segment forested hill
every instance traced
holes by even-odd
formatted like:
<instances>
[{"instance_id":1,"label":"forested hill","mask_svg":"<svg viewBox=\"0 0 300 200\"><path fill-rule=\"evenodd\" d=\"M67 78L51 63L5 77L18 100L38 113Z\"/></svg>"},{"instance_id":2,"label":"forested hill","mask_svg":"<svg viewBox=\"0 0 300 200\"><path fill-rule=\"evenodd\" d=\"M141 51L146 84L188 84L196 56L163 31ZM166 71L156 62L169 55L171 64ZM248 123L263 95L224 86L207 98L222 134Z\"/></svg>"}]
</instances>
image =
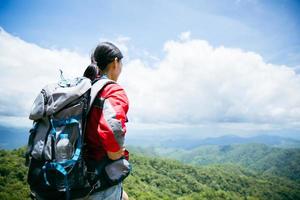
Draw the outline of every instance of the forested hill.
<instances>
[{"instance_id":1,"label":"forested hill","mask_svg":"<svg viewBox=\"0 0 300 200\"><path fill-rule=\"evenodd\" d=\"M263 144L235 144L231 145L207 145L187 150L187 149L157 147L128 147L133 152L139 152L144 155L175 159L180 161L186 164L201 165L224 164L233 164L238 165L265 175L274 175L283 177L297 181L300 183L300 148L278 148Z\"/></svg>"},{"instance_id":2,"label":"forested hill","mask_svg":"<svg viewBox=\"0 0 300 200\"><path fill-rule=\"evenodd\" d=\"M125 179L124 186L131 200L140 200L147 199L151 200L172 199L184 199L188 200L193 199L247 199L251 200L260 199L300 199L300 184L294 181L274 176L262 176L239 166L231 165L219 165L199 166L199 167L187 165L173 160L157 158L150 158L135 154L130 154L130 160L133 166L133 171L129 178ZM23 164L24 160L22 156L25 150L19 149L11 151L0 150L0 200L28 199L28 188L26 184L26 169Z\"/></svg>"},{"instance_id":3,"label":"forested hill","mask_svg":"<svg viewBox=\"0 0 300 200\"><path fill-rule=\"evenodd\" d=\"M130 194L138 199L221 199L295 199L300 199L300 187L299 183L283 178L272 176L261 176L244 168L234 165L215 165L194 167L196 166L185 165L173 160L160 159L156 158L147 158L143 156L136 155L131 158L134 165L134 171L130 179L126 180L125 188Z\"/></svg>"}]
</instances>

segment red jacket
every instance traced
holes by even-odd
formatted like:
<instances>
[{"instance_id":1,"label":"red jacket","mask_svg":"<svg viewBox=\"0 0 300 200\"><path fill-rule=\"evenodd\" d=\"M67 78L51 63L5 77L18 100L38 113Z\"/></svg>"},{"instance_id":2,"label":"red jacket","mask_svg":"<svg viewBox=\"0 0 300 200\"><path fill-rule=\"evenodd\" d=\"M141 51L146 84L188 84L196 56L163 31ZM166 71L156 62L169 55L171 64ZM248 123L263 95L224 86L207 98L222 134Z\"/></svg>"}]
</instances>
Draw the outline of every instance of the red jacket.
<instances>
[{"instance_id":1,"label":"red jacket","mask_svg":"<svg viewBox=\"0 0 300 200\"><path fill-rule=\"evenodd\" d=\"M125 122L127 122L127 118L126 115L128 110L129 104L127 96L124 90L120 85L116 84L110 84L105 86L101 93L98 94L91 109L88 117L85 135L85 140L86 148L85 157L89 159L96 160L101 160L105 154L106 155L107 151L113 152L117 152L123 147L126 130Z\"/></svg>"}]
</instances>

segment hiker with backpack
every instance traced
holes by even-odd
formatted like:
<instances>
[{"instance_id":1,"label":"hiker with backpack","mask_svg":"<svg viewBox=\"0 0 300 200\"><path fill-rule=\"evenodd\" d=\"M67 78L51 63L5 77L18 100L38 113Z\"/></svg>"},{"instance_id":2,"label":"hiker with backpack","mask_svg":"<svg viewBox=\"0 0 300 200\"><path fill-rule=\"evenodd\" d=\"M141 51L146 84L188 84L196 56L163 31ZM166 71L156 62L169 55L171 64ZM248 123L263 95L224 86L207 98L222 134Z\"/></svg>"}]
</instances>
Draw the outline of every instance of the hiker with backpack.
<instances>
[{"instance_id":1,"label":"hiker with backpack","mask_svg":"<svg viewBox=\"0 0 300 200\"><path fill-rule=\"evenodd\" d=\"M29 167L28 179L33 199L94 199L113 200L128 199L127 194L123 191L122 182L129 174L131 170L131 166L128 161L128 152L124 146L124 139L126 131L127 113L129 104L127 96L123 88L116 82L122 70L122 53L113 43L103 42L98 45L91 57L91 63L84 73L84 77L68 80L62 77L60 83L47 85L36 98L29 118L35 121L31 130L26 155Z\"/></svg>"},{"instance_id":2,"label":"hiker with backpack","mask_svg":"<svg viewBox=\"0 0 300 200\"><path fill-rule=\"evenodd\" d=\"M109 84L105 87L104 87L95 100L88 119L86 133L86 149L85 156L89 167L94 171L93 167L101 165L101 161L107 157L112 160L120 159L123 156L128 156L128 152L124 149L124 138L126 131L125 123L127 122L126 112L127 113L129 104L127 96L123 88L117 84ZM92 66L96 66L96 75L95 79L91 78L93 82L99 79L109 79L115 81L117 81L122 69L122 60L123 56L120 50L116 46L111 43L102 43L97 46L92 56ZM120 195L121 182L117 185L108 189L113 192L115 196L122 196L122 192ZM102 195L100 191L99 194L96 193L91 196ZM127 196L127 195L124 191L124 195Z\"/></svg>"}]
</instances>

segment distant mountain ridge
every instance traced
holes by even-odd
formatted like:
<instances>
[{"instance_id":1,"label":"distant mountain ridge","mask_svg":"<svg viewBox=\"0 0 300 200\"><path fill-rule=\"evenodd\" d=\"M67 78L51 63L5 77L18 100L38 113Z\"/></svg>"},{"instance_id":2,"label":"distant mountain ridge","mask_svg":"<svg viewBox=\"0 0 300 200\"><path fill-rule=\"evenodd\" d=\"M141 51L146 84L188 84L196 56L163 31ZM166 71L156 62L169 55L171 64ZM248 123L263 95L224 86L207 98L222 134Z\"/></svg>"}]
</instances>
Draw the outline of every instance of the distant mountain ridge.
<instances>
[{"instance_id":1,"label":"distant mountain ridge","mask_svg":"<svg viewBox=\"0 0 300 200\"><path fill-rule=\"evenodd\" d=\"M161 137L153 137L152 135L132 136L129 131L126 137L126 145L141 146L145 147L148 146L158 146L171 148L190 149L205 145L224 145L241 144L256 143L265 144L273 147L290 148L300 148L300 140L292 139L278 136L268 135L260 135L249 137L244 137L233 135L226 135L218 137L198 138L195 136L188 137L184 134L171 136L162 134ZM29 127L17 128L0 125L0 149L11 149L18 148L27 144L29 133Z\"/></svg>"},{"instance_id":2,"label":"distant mountain ridge","mask_svg":"<svg viewBox=\"0 0 300 200\"><path fill-rule=\"evenodd\" d=\"M0 149L12 149L19 148L27 144L28 139L29 135L29 128L23 127L21 128L1 126L0 124Z\"/></svg>"},{"instance_id":3,"label":"distant mountain ridge","mask_svg":"<svg viewBox=\"0 0 300 200\"><path fill-rule=\"evenodd\" d=\"M249 137L242 137L234 135L227 135L223 136L214 138L206 138L204 139L199 141L198 146L201 145L226 145L239 144L243 144L256 143L269 145L274 147L289 148L300 148L300 141L298 140L277 136L267 135L260 135Z\"/></svg>"},{"instance_id":4,"label":"distant mountain ridge","mask_svg":"<svg viewBox=\"0 0 300 200\"><path fill-rule=\"evenodd\" d=\"M267 135L259 135L248 137L244 137L233 135L226 135L218 137L200 138L195 137L197 136L193 136L187 137L186 135L182 134L183 135L165 136L163 134L161 138L151 136L147 136L143 137L139 136L141 138L129 138L128 144L134 146L150 147L150 146L174 148L187 149L192 149L200 146L207 145L223 145L242 144L257 143L261 144L265 144L273 147L288 148L300 148L300 140L292 139L279 136Z\"/></svg>"}]
</instances>

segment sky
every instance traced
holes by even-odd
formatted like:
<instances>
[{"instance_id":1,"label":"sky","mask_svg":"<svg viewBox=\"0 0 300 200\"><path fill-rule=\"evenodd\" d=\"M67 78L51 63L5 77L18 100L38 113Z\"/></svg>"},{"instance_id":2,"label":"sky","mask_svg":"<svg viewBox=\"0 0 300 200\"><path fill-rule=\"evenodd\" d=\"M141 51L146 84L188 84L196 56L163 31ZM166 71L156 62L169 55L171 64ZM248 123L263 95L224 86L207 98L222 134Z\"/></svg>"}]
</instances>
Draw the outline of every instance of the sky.
<instances>
[{"instance_id":1,"label":"sky","mask_svg":"<svg viewBox=\"0 0 300 200\"><path fill-rule=\"evenodd\" d=\"M72 77L80 76L89 62L89 56L99 41L112 41L124 52L124 67L119 82L126 89L130 102L128 130L135 134L140 134L151 131L164 134L183 133L190 133L205 137L227 134L249 135L267 133L300 138L300 95L299 91L300 87L300 2L287 0L270 1L266 0L178 1L127 1L123 0L99 1L94 0L80 1L12 1L0 0L0 120L0 125L11 126L30 126L30 122L27 118L34 98L45 84L56 81L59 77L58 69L63 69L65 76Z\"/></svg>"}]
</instances>

